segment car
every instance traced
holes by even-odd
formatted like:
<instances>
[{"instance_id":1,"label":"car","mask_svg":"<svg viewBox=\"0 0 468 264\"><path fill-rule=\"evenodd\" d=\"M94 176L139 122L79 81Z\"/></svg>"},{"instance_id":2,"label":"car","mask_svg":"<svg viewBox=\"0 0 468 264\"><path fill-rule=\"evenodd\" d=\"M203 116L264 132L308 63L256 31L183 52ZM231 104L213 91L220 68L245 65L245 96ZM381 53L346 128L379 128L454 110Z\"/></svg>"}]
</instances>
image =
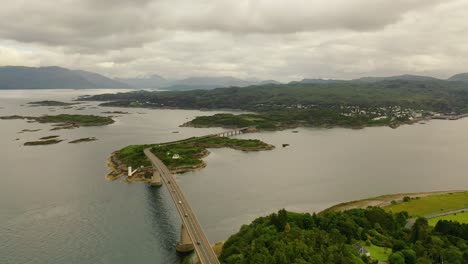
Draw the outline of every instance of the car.
<instances>
[{"instance_id":1,"label":"car","mask_svg":"<svg viewBox=\"0 0 468 264\"><path fill-rule=\"evenodd\" d=\"M182 201L179 200L178 203L181 204L182 204Z\"/></svg>"},{"instance_id":2,"label":"car","mask_svg":"<svg viewBox=\"0 0 468 264\"><path fill-rule=\"evenodd\" d=\"M188 214L186 212L184 216L187 217L188 217Z\"/></svg>"},{"instance_id":3,"label":"car","mask_svg":"<svg viewBox=\"0 0 468 264\"><path fill-rule=\"evenodd\" d=\"M199 241L196 242L198 246L199 245L202 243Z\"/></svg>"}]
</instances>

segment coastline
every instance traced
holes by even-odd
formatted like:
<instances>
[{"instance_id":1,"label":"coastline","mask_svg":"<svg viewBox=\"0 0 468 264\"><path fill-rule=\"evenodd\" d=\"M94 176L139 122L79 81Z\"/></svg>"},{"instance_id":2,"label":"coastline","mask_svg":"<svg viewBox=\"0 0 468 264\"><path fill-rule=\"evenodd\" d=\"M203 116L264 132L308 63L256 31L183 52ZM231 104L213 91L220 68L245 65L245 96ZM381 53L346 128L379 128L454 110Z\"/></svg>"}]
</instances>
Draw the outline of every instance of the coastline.
<instances>
[{"instance_id":1,"label":"coastline","mask_svg":"<svg viewBox=\"0 0 468 264\"><path fill-rule=\"evenodd\" d=\"M401 200L405 197L416 198L424 197L434 195L446 194L453 193L466 192L466 190L450 190L446 191L421 192L411 193L403 193L391 194L357 200L341 203L328 208L318 213L320 214L328 212L339 212L348 210L353 209L364 209L370 206L383 207L389 205L394 201Z\"/></svg>"}]
</instances>

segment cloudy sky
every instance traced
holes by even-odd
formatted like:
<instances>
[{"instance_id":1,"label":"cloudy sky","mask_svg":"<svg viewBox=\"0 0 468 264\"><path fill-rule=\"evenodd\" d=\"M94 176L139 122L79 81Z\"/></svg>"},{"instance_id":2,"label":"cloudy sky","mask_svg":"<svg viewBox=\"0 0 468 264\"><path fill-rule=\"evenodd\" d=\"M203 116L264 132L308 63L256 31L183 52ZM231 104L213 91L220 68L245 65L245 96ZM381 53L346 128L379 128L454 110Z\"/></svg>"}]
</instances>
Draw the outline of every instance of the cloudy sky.
<instances>
[{"instance_id":1,"label":"cloudy sky","mask_svg":"<svg viewBox=\"0 0 468 264\"><path fill-rule=\"evenodd\" d=\"M56 0L52 1L34 0L0 0L0 65L50 66L55 65L76 69L90 70L114 77L130 77L156 73L169 78L181 78L191 76L231 76L245 78L275 79L285 81L307 78L335 78L346 79L364 76L380 76L406 73L432 75L438 77L447 77L458 72L468 72L468 1L464 0Z\"/></svg>"}]
</instances>

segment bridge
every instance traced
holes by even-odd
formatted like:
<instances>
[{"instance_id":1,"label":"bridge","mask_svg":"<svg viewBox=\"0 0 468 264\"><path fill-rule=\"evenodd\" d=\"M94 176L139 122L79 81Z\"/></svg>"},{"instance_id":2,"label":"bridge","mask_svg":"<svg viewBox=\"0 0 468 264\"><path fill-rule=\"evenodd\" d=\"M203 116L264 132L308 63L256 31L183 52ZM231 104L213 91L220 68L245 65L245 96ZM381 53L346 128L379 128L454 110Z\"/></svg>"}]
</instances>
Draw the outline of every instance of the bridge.
<instances>
[{"instance_id":1,"label":"bridge","mask_svg":"<svg viewBox=\"0 0 468 264\"><path fill-rule=\"evenodd\" d=\"M255 127L242 127L244 128L239 128L227 131L222 132L215 134L214 135L222 137L226 137L238 135L245 133L257 131Z\"/></svg>"},{"instance_id":2,"label":"bridge","mask_svg":"<svg viewBox=\"0 0 468 264\"><path fill-rule=\"evenodd\" d=\"M176 250L179 252L190 252L195 250L201 264L218 264L220 263L217 257L204 233L202 228L199 223L189 204L182 191L176 182L170 171L160 159L158 158L148 148L143 151L147 158L151 161L153 169L153 178L151 184L155 186L160 186L164 182L167 187L176 207L181 219L182 224L181 229L180 240L176 246Z\"/></svg>"},{"instance_id":3,"label":"bridge","mask_svg":"<svg viewBox=\"0 0 468 264\"><path fill-rule=\"evenodd\" d=\"M153 174L151 182L151 186L160 186L165 183L174 202L182 222L181 229L180 240L176 246L176 250L183 253L195 250L201 263L204 264L218 264L220 263L200 225L188 202L167 166L147 148L148 149L144 149L144 153L151 163L153 170ZM231 130L205 136L206 137L216 136L223 137L233 136L256 131L256 127L245 127ZM197 138L190 138L182 140L161 144L164 145L185 142L189 142Z\"/></svg>"}]
</instances>

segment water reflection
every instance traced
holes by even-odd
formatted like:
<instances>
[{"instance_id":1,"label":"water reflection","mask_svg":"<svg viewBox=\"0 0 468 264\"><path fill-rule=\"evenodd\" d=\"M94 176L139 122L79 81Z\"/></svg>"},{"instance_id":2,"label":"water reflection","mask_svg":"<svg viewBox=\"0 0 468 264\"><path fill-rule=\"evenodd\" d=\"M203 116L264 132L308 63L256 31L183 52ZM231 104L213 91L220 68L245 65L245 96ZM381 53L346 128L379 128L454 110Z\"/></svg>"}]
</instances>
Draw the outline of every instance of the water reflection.
<instances>
[{"instance_id":1,"label":"water reflection","mask_svg":"<svg viewBox=\"0 0 468 264\"><path fill-rule=\"evenodd\" d=\"M145 190L147 198L148 210L151 217L152 225L151 223L152 232L156 239L160 241L160 251L166 252L165 256L171 256L170 259L164 259L164 263L180 263L184 256L180 254L174 255L175 247L179 237L180 227L180 220L170 197L165 186L157 187L147 186Z\"/></svg>"}]
</instances>

